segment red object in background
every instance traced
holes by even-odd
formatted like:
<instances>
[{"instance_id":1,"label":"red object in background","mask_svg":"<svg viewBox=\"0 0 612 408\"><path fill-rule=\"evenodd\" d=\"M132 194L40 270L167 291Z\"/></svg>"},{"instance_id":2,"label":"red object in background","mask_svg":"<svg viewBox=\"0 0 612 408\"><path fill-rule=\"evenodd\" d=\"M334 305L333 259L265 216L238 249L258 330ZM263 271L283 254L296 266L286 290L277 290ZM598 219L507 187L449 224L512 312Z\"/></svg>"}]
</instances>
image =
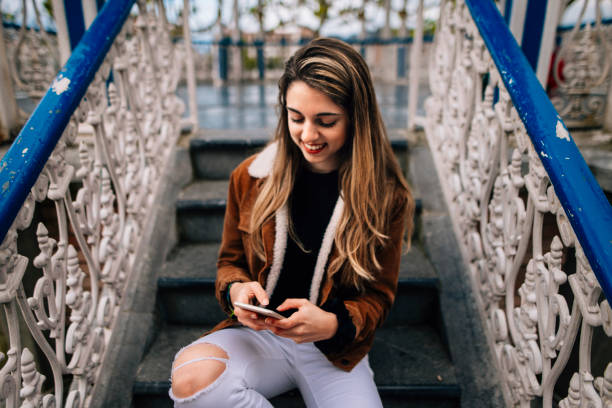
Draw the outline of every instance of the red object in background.
<instances>
[{"instance_id":1,"label":"red object in background","mask_svg":"<svg viewBox=\"0 0 612 408\"><path fill-rule=\"evenodd\" d=\"M555 79L553 72L555 68L555 63L557 55L559 48L557 47L552 54L551 59L549 70L547 83L547 87L546 91L549 93L555 90L559 86ZM563 73L564 61L560 59L557 69L557 75L560 80L564 80Z\"/></svg>"}]
</instances>

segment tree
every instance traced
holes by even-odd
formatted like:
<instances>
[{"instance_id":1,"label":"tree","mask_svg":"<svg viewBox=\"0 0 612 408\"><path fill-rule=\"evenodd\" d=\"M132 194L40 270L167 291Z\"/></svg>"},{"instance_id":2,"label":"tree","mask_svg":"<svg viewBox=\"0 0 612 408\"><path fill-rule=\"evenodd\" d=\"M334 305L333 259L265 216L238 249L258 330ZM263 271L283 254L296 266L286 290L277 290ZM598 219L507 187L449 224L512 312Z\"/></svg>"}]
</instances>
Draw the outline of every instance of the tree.
<instances>
[{"instance_id":1,"label":"tree","mask_svg":"<svg viewBox=\"0 0 612 408\"><path fill-rule=\"evenodd\" d=\"M319 24L315 31L315 37L318 37L323 26L328 19L329 15L329 9L331 5L330 1L324 0L317 0L318 8L314 11L314 15L319 19Z\"/></svg>"},{"instance_id":2,"label":"tree","mask_svg":"<svg viewBox=\"0 0 612 408\"><path fill-rule=\"evenodd\" d=\"M265 19L265 11L268 4L268 0L258 0L257 5L249 9L249 13L255 17L258 22L259 29L258 30L258 35L260 39L263 39L265 35L265 29L264 25Z\"/></svg>"}]
</instances>

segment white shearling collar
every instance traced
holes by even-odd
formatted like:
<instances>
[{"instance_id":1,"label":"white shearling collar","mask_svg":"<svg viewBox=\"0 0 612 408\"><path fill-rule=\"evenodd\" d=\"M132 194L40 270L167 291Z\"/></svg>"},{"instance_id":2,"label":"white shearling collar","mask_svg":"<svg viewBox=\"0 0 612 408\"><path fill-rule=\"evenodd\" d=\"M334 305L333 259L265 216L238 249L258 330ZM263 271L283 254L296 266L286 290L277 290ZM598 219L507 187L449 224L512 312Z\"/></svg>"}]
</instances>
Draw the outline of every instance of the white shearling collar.
<instances>
[{"instance_id":1,"label":"white shearling collar","mask_svg":"<svg viewBox=\"0 0 612 408\"><path fill-rule=\"evenodd\" d=\"M278 148L278 142L273 142L267 146L262 150L248 167L248 173L253 177L258 178L262 178L266 177L271 174Z\"/></svg>"}]
</instances>

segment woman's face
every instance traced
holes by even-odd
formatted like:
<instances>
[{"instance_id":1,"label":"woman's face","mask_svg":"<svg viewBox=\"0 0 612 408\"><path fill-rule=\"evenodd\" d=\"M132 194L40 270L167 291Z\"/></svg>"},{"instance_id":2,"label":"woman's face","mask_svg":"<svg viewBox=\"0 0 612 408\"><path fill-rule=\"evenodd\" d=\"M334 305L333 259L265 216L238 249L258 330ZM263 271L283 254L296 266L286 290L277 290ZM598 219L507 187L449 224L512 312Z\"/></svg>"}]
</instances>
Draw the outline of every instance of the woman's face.
<instances>
[{"instance_id":1,"label":"woman's face","mask_svg":"<svg viewBox=\"0 0 612 408\"><path fill-rule=\"evenodd\" d=\"M300 149L314 172L324 173L336 170L340 165L339 152L345 143L347 137L348 121L347 115L343 108L336 104L326 95L301 81L294 81L289 86L286 92L286 100L289 132L292 139Z\"/></svg>"}]
</instances>

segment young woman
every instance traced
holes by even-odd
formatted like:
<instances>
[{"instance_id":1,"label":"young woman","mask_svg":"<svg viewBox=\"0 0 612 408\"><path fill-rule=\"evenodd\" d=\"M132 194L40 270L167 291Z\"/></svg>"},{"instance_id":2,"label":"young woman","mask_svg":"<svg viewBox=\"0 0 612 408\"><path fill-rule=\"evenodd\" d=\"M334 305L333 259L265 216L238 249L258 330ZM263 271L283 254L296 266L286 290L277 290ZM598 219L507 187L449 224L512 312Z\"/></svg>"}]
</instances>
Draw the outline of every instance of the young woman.
<instances>
[{"instance_id":1,"label":"young woman","mask_svg":"<svg viewBox=\"0 0 612 408\"><path fill-rule=\"evenodd\" d=\"M412 231L413 199L390 146L378 107L369 71L363 59L353 48L339 40L319 38L302 47L288 61L279 83L280 117L273 141L260 153L246 160L233 171L230 180L223 235L218 262L216 296L229 317L210 332L178 352L173 364L171 396L177 407L272 407L267 399L297 387L308 407L382 407L367 357L377 329L383 322L395 297L403 237ZM291 313L289 318L275 319L235 306L235 302L259 304L278 311Z\"/></svg>"}]
</instances>

